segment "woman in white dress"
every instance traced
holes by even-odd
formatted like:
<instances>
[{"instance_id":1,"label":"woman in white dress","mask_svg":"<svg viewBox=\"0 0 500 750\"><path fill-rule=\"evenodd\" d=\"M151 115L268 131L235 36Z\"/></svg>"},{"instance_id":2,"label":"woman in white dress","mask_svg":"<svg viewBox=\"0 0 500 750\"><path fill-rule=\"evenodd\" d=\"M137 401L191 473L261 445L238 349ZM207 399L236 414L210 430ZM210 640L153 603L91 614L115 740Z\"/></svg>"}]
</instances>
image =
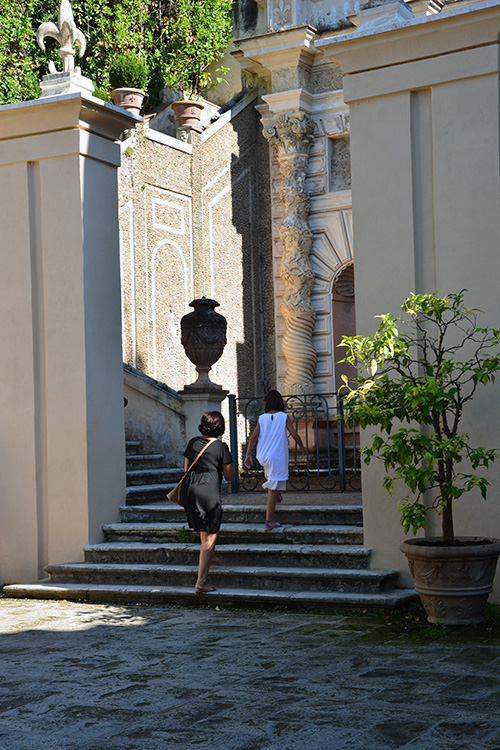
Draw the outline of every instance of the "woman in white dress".
<instances>
[{"instance_id":1,"label":"woman in white dress","mask_svg":"<svg viewBox=\"0 0 500 750\"><path fill-rule=\"evenodd\" d=\"M265 526L268 530L282 525L274 520L276 502L281 502L281 492L286 489L286 484L289 474L288 470L289 460L288 432L296 442L302 456L306 455L302 440L294 428L290 418L286 413L282 396L277 390L270 390L264 398L264 405L265 413L260 416L258 423L251 435L248 444L244 463L247 468L251 468L253 461L251 454L256 442L257 446L256 458L262 466L267 480L262 487L268 491L266 518Z\"/></svg>"}]
</instances>

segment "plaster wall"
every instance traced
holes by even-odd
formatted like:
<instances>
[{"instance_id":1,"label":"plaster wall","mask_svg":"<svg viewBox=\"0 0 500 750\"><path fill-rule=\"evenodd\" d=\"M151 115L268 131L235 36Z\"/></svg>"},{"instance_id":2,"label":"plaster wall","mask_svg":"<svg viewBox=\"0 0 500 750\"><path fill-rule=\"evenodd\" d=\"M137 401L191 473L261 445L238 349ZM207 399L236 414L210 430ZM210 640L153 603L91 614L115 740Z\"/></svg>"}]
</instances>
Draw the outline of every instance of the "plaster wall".
<instances>
[{"instance_id":1,"label":"plaster wall","mask_svg":"<svg viewBox=\"0 0 500 750\"><path fill-rule=\"evenodd\" d=\"M120 154L114 140L135 119L92 98L77 94L0 108L0 231L4 238L0 297L8 325L2 326L2 350L10 353L1 363L2 397L0 425L1 460L0 481L0 579L2 583L40 578L47 564L81 559L83 544L101 539L103 523L117 517L125 495L125 461L123 415L123 379L120 355L120 309L116 171Z\"/></svg>"},{"instance_id":2,"label":"plaster wall","mask_svg":"<svg viewBox=\"0 0 500 750\"><path fill-rule=\"evenodd\" d=\"M344 93L351 117L354 240L356 251L356 316L358 333L369 334L377 328L373 316L381 312L399 313L402 300L409 292L456 291L467 288L469 305L484 310L483 324L499 328L500 318L498 253L500 234L498 37L500 30L500 7L495 3L485 3L428 20L409 22L405 28L353 34L351 40L323 42L329 56L345 66ZM403 584L411 581L398 547L403 537L394 500L383 492L381 467L373 463L363 472L363 495L365 544L373 550L373 566L400 568ZM455 502L456 531L460 535L500 537L500 468L497 463L488 470L490 488L487 503L476 493ZM464 418L463 428L477 445L500 446L500 387L498 383L479 392ZM497 573L494 601L500 601L500 577ZM439 519L434 518L430 535L438 532Z\"/></svg>"}]
</instances>

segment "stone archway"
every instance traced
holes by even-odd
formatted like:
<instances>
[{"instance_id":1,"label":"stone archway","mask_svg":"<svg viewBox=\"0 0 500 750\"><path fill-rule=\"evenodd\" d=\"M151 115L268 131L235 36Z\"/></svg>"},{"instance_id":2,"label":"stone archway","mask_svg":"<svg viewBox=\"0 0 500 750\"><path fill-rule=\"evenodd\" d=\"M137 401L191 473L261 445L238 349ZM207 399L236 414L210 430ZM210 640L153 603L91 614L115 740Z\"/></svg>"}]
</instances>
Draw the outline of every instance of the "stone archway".
<instances>
[{"instance_id":1,"label":"stone archway","mask_svg":"<svg viewBox=\"0 0 500 750\"><path fill-rule=\"evenodd\" d=\"M339 269L335 275L332 287L332 317L333 349L335 388L337 392L343 383L342 375L346 375L350 380L356 376L356 371L354 367L346 363L341 362L345 355L345 350L339 346L343 336L352 336L356 334L355 300L354 265L352 261Z\"/></svg>"}]
</instances>

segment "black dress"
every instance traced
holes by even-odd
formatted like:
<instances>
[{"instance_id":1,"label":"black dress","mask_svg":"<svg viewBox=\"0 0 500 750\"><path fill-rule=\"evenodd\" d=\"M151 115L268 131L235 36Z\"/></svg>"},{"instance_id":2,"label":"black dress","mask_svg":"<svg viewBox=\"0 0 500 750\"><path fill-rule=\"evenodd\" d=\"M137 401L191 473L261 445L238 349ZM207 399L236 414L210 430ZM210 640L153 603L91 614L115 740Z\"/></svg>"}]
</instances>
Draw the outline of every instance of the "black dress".
<instances>
[{"instance_id":1,"label":"black dress","mask_svg":"<svg viewBox=\"0 0 500 750\"><path fill-rule=\"evenodd\" d=\"M211 442L182 483L182 500L186 513L190 528L196 531L202 531L210 533L218 533L222 518L222 512L220 492L222 479L222 464L232 464L233 462L228 446L222 442L217 440ZM199 436L190 440L183 455L188 459L189 466L210 438Z\"/></svg>"}]
</instances>

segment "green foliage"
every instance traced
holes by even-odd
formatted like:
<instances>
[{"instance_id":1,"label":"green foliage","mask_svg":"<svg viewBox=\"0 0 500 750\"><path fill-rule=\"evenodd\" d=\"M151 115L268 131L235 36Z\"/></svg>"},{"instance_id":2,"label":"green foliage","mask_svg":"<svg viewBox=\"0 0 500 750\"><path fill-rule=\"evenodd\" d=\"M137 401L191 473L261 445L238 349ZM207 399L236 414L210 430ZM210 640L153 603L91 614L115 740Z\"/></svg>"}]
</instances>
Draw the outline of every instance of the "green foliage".
<instances>
[{"instance_id":1,"label":"green foliage","mask_svg":"<svg viewBox=\"0 0 500 750\"><path fill-rule=\"evenodd\" d=\"M110 65L109 74L109 79L112 89L124 87L145 90L147 86L149 75L148 65L143 57L134 52L130 52L126 54L120 54L115 57Z\"/></svg>"},{"instance_id":2,"label":"green foliage","mask_svg":"<svg viewBox=\"0 0 500 750\"><path fill-rule=\"evenodd\" d=\"M88 51L78 62L84 75L91 79L100 90L110 89L109 73L111 64L118 54L135 52L146 61L149 71L149 83L147 91L151 108L159 101L159 91L166 86L197 93L215 84L208 72L208 67L222 55L231 37L231 0L129 0L71 0L76 25L86 37ZM43 53L36 44L36 31L41 22L48 21L57 22L59 0L0 0L0 104L35 98L39 95L39 79L48 72L48 60L55 59L57 68L61 68L55 40L46 39L47 52Z\"/></svg>"},{"instance_id":3,"label":"green foliage","mask_svg":"<svg viewBox=\"0 0 500 750\"><path fill-rule=\"evenodd\" d=\"M199 95L202 91L218 84L227 70L221 67L216 72L215 80L209 75L208 67L222 55L230 39L232 27L231 18L231 0L177 0L177 13L171 16L165 27L165 34L169 41L170 50L167 55L165 71L165 86L183 91L188 98Z\"/></svg>"},{"instance_id":4,"label":"green foliage","mask_svg":"<svg viewBox=\"0 0 500 750\"><path fill-rule=\"evenodd\" d=\"M0 16L0 104L29 99L38 97L40 93L39 82L40 77L39 70L42 59L42 53L37 44L31 21L33 14L39 7L37 0L27 0L19 2L12 0L2 0ZM47 19L41 18L40 22Z\"/></svg>"},{"instance_id":5,"label":"green foliage","mask_svg":"<svg viewBox=\"0 0 500 750\"><path fill-rule=\"evenodd\" d=\"M442 515L444 541L451 542L454 538L452 502L476 487L485 499L489 481L474 472L479 468L487 468L497 457L497 450L481 447L471 447L468 433L458 432L464 408L473 397L478 386L493 383L500 366L500 330L477 327L476 321L479 310L469 310L464 303L464 290L441 297L439 293L409 296L401 307L407 319L397 318L389 314L377 316L382 321L373 337L343 337L341 344L346 350L345 360L358 369L357 388L351 388L344 377L348 392L345 399L347 421L363 427L378 426L380 431L372 437L372 443L363 449L366 464L374 457L381 459L387 473L382 485L392 496L395 480L401 480L411 492L399 499L402 524L406 532L428 526L423 495L430 492L430 505ZM457 472L457 465L466 462L466 472Z\"/></svg>"}]
</instances>

